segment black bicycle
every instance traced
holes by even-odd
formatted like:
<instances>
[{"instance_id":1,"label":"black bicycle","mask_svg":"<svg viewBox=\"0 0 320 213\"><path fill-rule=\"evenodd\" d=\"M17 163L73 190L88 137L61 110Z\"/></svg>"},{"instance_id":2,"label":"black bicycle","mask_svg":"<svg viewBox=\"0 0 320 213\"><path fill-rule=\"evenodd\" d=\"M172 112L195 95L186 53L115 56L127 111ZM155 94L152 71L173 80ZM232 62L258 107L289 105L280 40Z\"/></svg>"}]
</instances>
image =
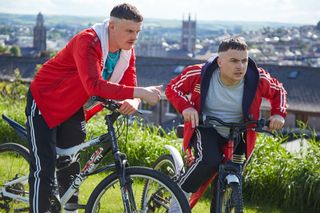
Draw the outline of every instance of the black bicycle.
<instances>
[{"instance_id":1,"label":"black bicycle","mask_svg":"<svg viewBox=\"0 0 320 213\"><path fill-rule=\"evenodd\" d=\"M252 120L241 123L225 122L218 118L209 116L205 116L201 125L199 126L206 128L211 127L224 126L230 128L229 138L223 148L223 154L224 158L219 167L219 172L212 174L211 178L195 193L192 194L189 201L190 207L193 208L196 204L210 183L215 183L216 192L212 197L210 211L212 213L242 213L244 208L242 192L242 174L243 166L232 162L235 145L241 134L250 129L256 132L264 132L273 135L270 131L264 129L264 127L269 126L269 122L263 119L257 120ZM153 166L154 169L163 173L169 176L174 180L178 180L179 176L184 173L187 164L178 151L172 146L166 144L166 148L170 151L170 154L166 154L159 157L156 161ZM176 134L182 138L183 134Z\"/></svg>"},{"instance_id":2,"label":"black bicycle","mask_svg":"<svg viewBox=\"0 0 320 213\"><path fill-rule=\"evenodd\" d=\"M118 131L121 126L128 126L127 116L123 116L118 112L119 104L113 101L100 98L101 97L93 97L93 101L98 101L102 103L104 107L111 112L105 116L106 125L108 129L106 133L87 142L71 148L65 149L57 149L57 154L69 160L70 165L79 153L90 147L97 147L96 149L82 169L80 173L76 175L70 187L61 197L57 196L53 197L51 206L52 212L62 212L66 209L74 208L79 209L83 209L87 212L123 212L127 213L148 212L167 212L170 206L170 200L175 198L178 202L179 208L182 212L187 213L191 212L188 202L178 185L164 174L146 167L130 167L125 154L120 151L118 144ZM0 170L0 208L7 212L25 212L29 211L29 188L28 184L29 166L30 155L28 149L21 145L14 143L7 143L0 145L0 161L4 161L7 163L1 163ZM67 202L75 192L79 190L80 186L86 179L89 176L104 172L111 172L95 187L86 204L76 204L68 207ZM11 125L22 138L26 139L27 134L25 128L19 124L2 114L3 119ZM110 151L113 155L114 163L109 165L98 165ZM114 126L115 122L119 123L116 131ZM144 187L148 182L148 188Z\"/></svg>"}]
</instances>

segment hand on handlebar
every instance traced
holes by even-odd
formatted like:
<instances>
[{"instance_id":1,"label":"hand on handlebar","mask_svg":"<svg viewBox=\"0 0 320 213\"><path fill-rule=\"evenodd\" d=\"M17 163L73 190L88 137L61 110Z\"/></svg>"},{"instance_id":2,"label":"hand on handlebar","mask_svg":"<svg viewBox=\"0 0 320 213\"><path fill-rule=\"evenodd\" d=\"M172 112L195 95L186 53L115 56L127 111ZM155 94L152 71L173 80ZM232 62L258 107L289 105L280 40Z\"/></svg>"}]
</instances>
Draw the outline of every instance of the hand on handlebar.
<instances>
[{"instance_id":1,"label":"hand on handlebar","mask_svg":"<svg viewBox=\"0 0 320 213\"><path fill-rule=\"evenodd\" d=\"M269 129L272 130L276 130L282 128L285 122L285 120L282 116L278 115L273 115L268 119L270 120Z\"/></svg>"},{"instance_id":2,"label":"hand on handlebar","mask_svg":"<svg viewBox=\"0 0 320 213\"><path fill-rule=\"evenodd\" d=\"M182 114L184 118L184 121L187 122L191 122L192 126L192 128L194 128L198 126L199 124L199 117L198 113L196 109L192 107L190 107L188 108L184 110L183 110Z\"/></svg>"},{"instance_id":3,"label":"hand on handlebar","mask_svg":"<svg viewBox=\"0 0 320 213\"><path fill-rule=\"evenodd\" d=\"M117 102L121 105L118 111L122 114L127 115L132 115L137 112L138 108L140 102L139 99L128 99L124 100L119 102Z\"/></svg>"}]
</instances>

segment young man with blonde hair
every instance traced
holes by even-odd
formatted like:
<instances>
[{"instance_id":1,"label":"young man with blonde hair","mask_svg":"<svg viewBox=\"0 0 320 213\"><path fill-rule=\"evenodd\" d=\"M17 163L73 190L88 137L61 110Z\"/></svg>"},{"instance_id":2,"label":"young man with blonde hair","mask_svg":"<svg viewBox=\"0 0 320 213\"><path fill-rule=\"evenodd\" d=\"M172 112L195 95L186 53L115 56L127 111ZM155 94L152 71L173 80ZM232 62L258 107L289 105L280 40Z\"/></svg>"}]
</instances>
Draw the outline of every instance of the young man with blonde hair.
<instances>
[{"instance_id":1,"label":"young man with blonde hair","mask_svg":"<svg viewBox=\"0 0 320 213\"><path fill-rule=\"evenodd\" d=\"M85 121L97 112L102 109L100 105L92 105L88 101L92 95L108 99L122 100L119 112L129 115L137 110L141 98L152 105L160 100L161 86L137 87L134 46L140 33L143 17L135 7L129 4L121 4L114 7L111 12L110 19L82 31L73 37L64 48L42 66L31 83L27 98L26 114L28 118L27 127L31 157L29 183L30 187L30 211L36 213L50 212L50 200L54 183L55 167L59 167L59 160L56 155L56 147L63 148L68 148L82 143L86 137ZM60 194L68 188L74 176L78 172L80 167L78 162L58 171L57 176ZM77 209L69 205L67 212L77 212ZM72 203L77 203L77 195L74 195L70 201Z\"/></svg>"}]
</instances>

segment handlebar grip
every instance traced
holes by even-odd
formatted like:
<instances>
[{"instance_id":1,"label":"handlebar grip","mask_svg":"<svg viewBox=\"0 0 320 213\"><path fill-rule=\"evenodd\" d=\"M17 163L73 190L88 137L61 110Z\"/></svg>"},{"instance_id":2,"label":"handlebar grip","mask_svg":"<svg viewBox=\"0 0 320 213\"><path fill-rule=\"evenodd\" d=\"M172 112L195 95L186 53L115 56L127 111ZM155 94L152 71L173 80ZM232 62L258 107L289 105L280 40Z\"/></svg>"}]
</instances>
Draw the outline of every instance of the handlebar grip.
<instances>
[{"instance_id":1,"label":"handlebar grip","mask_svg":"<svg viewBox=\"0 0 320 213\"><path fill-rule=\"evenodd\" d=\"M97 96L93 96L92 95L91 100L96 101L102 102L102 103L106 105L107 108L113 111L120 108L121 104L120 104L113 100L107 99L102 98L102 97Z\"/></svg>"},{"instance_id":2,"label":"handlebar grip","mask_svg":"<svg viewBox=\"0 0 320 213\"><path fill-rule=\"evenodd\" d=\"M107 100L98 96L92 96L91 99L93 101L98 101L103 103Z\"/></svg>"}]
</instances>

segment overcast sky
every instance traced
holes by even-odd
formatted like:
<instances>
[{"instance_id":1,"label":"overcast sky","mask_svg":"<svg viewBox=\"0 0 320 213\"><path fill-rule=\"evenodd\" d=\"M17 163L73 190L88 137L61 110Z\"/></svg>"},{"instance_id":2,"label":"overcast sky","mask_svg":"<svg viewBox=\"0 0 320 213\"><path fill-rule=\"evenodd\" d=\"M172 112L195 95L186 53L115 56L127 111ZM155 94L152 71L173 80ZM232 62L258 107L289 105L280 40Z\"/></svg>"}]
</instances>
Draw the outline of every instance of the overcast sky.
<instances>
[{"instance_id":1,"label":"overcast sky","mask_svg":"<svg viewBox=\"0 0 320 213\"><path fill-rule=\"evenodd\" d=\"M186 17L190 13L193 20L195 16L199 20L214 20L237 21L267 21L304 24L316 24L320 19L320 0L218 0L128 0L123 1L118 0L0 0L0 12L8 13L31 14L36 14L41 11L44 15L48 14L65 15L96 16L108 17L113 6L125 2L133 4L141 11L145 18L177 19L181 20L183 16Z\"/></svg>"}]
</instances>

